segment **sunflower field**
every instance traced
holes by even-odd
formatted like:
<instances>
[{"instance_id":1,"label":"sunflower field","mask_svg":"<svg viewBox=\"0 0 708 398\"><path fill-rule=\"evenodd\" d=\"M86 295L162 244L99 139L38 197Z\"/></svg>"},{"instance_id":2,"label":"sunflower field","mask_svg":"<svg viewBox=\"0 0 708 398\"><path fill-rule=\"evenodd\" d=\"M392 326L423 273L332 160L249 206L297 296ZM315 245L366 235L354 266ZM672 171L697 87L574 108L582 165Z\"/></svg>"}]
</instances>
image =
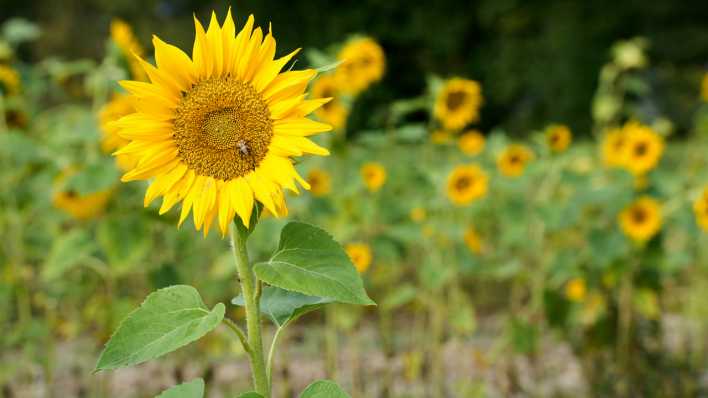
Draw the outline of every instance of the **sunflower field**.
<instances>
[{"instance_id":1,"label":"sunflower field","mask_svg":"<svg viewBox=\"0 0 708 398\"><path fill-rule=\"evenodd\" d=\"M38 0L0 4L0 397L255 398L708 397L708 28L705 4L586 2L446 1L419 5L401 1L325 2L254 2Z\"/></svg>"}]
</instances>

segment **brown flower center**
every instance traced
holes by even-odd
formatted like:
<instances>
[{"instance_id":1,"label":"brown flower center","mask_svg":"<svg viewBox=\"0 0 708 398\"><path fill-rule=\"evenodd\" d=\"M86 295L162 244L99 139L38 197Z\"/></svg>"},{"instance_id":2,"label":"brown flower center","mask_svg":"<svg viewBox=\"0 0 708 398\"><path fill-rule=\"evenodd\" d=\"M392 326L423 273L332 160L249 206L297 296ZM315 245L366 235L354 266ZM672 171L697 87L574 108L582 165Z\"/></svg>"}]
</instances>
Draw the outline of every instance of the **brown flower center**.
<instances>
[{"instance_id":1,"label":"brown flower center","mask_svg":"<svg viewBox=\"0 0 708 398\"><path fill-rule=\"evenodd\" d=\"M644 208L638 207L637 207L632 210L631 215L632 221L636 224L642 224L646 222L648 218L649 217L647 212Z\"/></svg>"},{"instance_id":2,"label":"brown flower center","mask_svg":"<svg viewBox=\"0 0 708 398\"><path fill-rule=\"evenodd\" d=\"M466 98L466 92L457 90L459 91L453 91L449 92L446 98L446 106L449 110L454 111L460 107L464 102Z\"/></svg>"},{"instance_id":3,"label":"brown flower center","mask_svg":"<svg viewBox=\"0 0 708 398\"><path fill-rule=\"evenodd\" d=\"M639 142L641 143L637 143L634 147L634 154L639 157L644 156L648 151L648 144L645 142Z\"/></svg>"},{"instance_id":4,"label":"brown flower center","mask_svg":"<svg viewBox=\"0 0 708 398\"><path fill-rule=\"evenodd\" d=\"M255 169L266 156L273 134L273 126L268 106L260 95L250 84L227 77L202 80L185 93L176 111L173 138L177 146L180 159L199 175L208 176L222 180L229 180L244 176Z\"/></svg>"},{"instance_id":5,"label":"brown flower center","mask_svg":"<svg viewBox=\"0 0 708 398\"><path fill-rule=\"evenodd\" d=\"M461 191L465 190L470 187L473 183L473 179L469 176L460 176L455 182L455 186L456 190Z\"/></svg>"}]
</instances>

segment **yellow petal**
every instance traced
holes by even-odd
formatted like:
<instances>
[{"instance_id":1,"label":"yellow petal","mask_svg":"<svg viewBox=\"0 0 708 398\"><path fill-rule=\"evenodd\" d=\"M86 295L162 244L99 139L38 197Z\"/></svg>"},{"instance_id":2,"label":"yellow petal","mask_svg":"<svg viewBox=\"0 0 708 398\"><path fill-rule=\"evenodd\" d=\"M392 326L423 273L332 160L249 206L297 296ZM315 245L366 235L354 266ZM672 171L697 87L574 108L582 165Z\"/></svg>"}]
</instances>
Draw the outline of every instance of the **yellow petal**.
<instances>
[{"instance_id":1,"label":"yellow petal","mask_svg":"<svg viewBox=\"0 0 708 398\"><path fill-rule=\"evenodd\" d=\"M228 185L231 192L230 196L231 198L231 206L235 209L245 226L249 227L251 215L254 204L254 194L250 187L244 178L239 178L229 182Z\"/></svg>"},{"instance_id":2,"label":"yellow petal","mask_svg":"<svg viewBox=\"0 0 708 398\"><path fill-rule=\"evenodd\" d=\"M314 121L306 118L291 118L289 119L283 119L274 121L273 125L274 133L278 135L297 136L308 136L323 132L332 131L332 126L328 124Z\"/></svg>"},{"instance_id":3,"label":"yellow petal","mask_svg":"<svg viewBox=\"0 0 708 398\"><path fill-rule=\"evenodd\" d=\"M164 42L155 35L153 37L153 45L155 49L155 57L158 68L165 71L171 75L182 91L186 91L195 81L196 72L192 61L187 54L177 47Z\"/></svg>"}]
</instances>

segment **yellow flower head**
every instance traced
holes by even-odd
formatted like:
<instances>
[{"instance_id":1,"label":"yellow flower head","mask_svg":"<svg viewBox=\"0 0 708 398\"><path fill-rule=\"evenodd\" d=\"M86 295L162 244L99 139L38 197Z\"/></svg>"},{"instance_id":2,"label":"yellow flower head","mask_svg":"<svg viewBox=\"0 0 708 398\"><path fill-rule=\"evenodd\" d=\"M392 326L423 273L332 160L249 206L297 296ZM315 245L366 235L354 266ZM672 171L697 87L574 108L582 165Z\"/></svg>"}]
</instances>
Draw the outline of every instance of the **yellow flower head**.
<instances>
[{"instance_id":1,"label":"yellow flower head","mask_svg":"<svg viewBox=\"0 0 708 398\"><path fill-rule=\"evenodd\" d=\"M701 96L703 100L703 101L708 102L708 72L706 72L703 77L701 87Z\"/></svg>"},{"instance_id":2,"label":"yellow flower head","mask_svg":"<svg viewBox=\"0 0 708 398\"><path fill-rule=\"evenodd\" d=\"M329 174L325 171L320 169L311 169L308 174L306 178L307 182L310 186L310 191L315 197L319 197L324 196L330 193L331 189L331 178Z\"/></svg>"},{"instance_id":3,"label":"yellow flower head","mask_svg":"<svg viewBox=\"0 0 708 398\"><path fill-rule=\"evenodd\" d=\"M534 159L534 155L530 148L529 148L524 145L517 144L513 144L506 147L497 158L497 166L502 174L508 177L515 177L519 176L523 173L528 162Z\"/></svg>"},{"instance_id":4,"label":"yellow flower head","mask_svg":"<svg viewBox=\"0 0 708 398\"><path fill-rule=\"evenodd\" d=\"M365 185L370 192L376 192L382 187L386 180L387 176L386 171L382 164L375 162L368 162L362 166L360 172Z\"/></svg>"},{"instance_id":5,"label":"yellow flower head","mask_svg":"<svg viewBox=\"0 0 708 398\"><path fill-rule=\"evenodd\" d=\"M704 231L708 232L708 186L706 186L703 191L701 196L695 201L693 207L696 218L698 224Z\"/></svg>"},{"instance_id":6,"label":"yellow flower head","mask_svg":"<svg viewBox=\"0 0 708 398\"><path fill-rule=\"evenodd\" d=\"M461 135L458 142L458 146L463 153L470 156L475 156L479 154L484 150L485 144L485 139L483 135L477 130L468 130Z\"/></svg>"},{"instance_id":7,"label":"yellow flower head","mask_svg":"<svg viewBox=\"0 0 708 398\"><path fill-rule=\"evenodd\" d=\"M129 143L129 140L123 138L118 135L118 129L114 122L123 117L135 112L131 99L128 95L115 94L112 100L105 104L99 112L99 125L102 133L101 146L102 150L107 153L117 150ZM129 154L116 155L116 162L121 170L127 171L135 167L138 159L136 156Z\"/></svg>"},{"instance_id":8,"label":"yellow flower head","mask_svg":"<svg viewBox=\"0 0 708 398\"><path fill-rule=\"evenodd\" d=\"M0 64L0 94L7 96L16 95L20 90L20 86L21 86L19 73L13 68L5 65Z\"/></svg>"},{"instance_id":9,"label":"yellow flower head","mask_svg":"<svg viewBox=\"0 0 708 398\"><path fill-rule=\"evenodd\" d=\"M549 148L554 152L562 152L566 150L570 144L572 140L572 134L570 130L567 126L563 125L551 125L546 130L546 141Z\"/></svg>"},{"instance_id":10,"label":"yellow flower head","mask_svg":"<svg viewBox=\"0 0 708 398\"><path fill-rule=\"evenodd\" d=\"M472 203L473 201L486 195L488 187L488 175L477 165L471 164L469 165L462 165L455 167L448 177L447 184L447 194L450 200L456 205L460 206Z\"/></svg>"},{"instance_id":11,"label":"yellow flower head","mask_svg":"<svg viewBox=\"0 0 708 398\"><path fill-rule=\"evenodd\" d=\"M414 207L410 212L410 219L415 222L419 223L425 220L427 216L427 213L425 209L421 207Z\"/></svg>"},{"instance_id":12,"label":"yellow flower head","mask_svg":"<svg viewBox=\"0 0 708 398\"><path fill-rule=\"evenodd\" d=\"M582 302L585 298L587 289L585 281L581 278L576 277L568 281L565 286L565 295L568 300L576 302Z\"/></svg>"},{"instance_id":13,"label":"yellow flower head","mask_svg":"<svg viewBox=\"0 0 708 398\"><path fill-rule=\"evenodd\" d=\"M74 174L76 170L68 169L62 172L55 180L54 185L54 192L52 198L52 203L54 207L63 211L78 220L82 221L92 219L102 214L112 193L110 190L100 191L88 194L82 195L75 191L66 189L66 180Z\"/></svg>"},{"instance_id":14,"label":"yellow flower head","mask_svg":"<svg viewBox=\"0 0 708 398\"><path fill-rule=\"evenodd\" d=\"M434 130L430 135L430 139L433 144L440 145L445 145L451 143L453 139L453 133L443 130Z\"/></svg>"},{"instance_id":15,"label":"yellow flower head","mask_svg":"<svg viewBox=\"0 0 708 398\"><path fill-rule=\"evenodd\" d=\"M383 49L374 39L366 37L354 39L345 44L339 53L337 57L341 63L337 68L335 75L339 86L342 91L352 94L356 94L368 88L371 84L380 80L383 76L385 69L385 57Z\"/></svg>"},{"instance_id":16,"label":"yellow flower head","mask_svg":"<svg viewBox=\"0 0 708 398\"><path fill-rule=\"evenodd\" d=\"M482 253L483 247L482 240L474 227L470 226L466 230L463 237L464 242L468 249L473 253L478 255Z\"/></svg>"},{"instance_id":17,"label":"yellow flower head","mask_svg":"<svg viewBox=\"0 0 708 398\"><path fill-rule=\"evenodd\" d=\"M608 167L618 167L624 165L625 145L627 141L625 132L622 129L616 128L607 131L604 135L601 146L601 148L603 163Z\"/></svg>"},{"instance_id":18,"label":"yellow flower head","mask_svg":"<svg viewBox=\"0 0 708 398\"><path fill-rule=\"evenodd\" d=\"M372 254L371 249L368 244L362 243L350 243L345 246L345 250L349 257L352 262L359 273L364 273L370 267L372 260Z\"/></svg>"},{"instance_id":19,"label":"yellow flower head","mask_svg":"<svg viewBox=\"0 0 708 398\"><path fill-rule=\"evenodd\" d=\"M127 62L133 79L141 81L145 81L147 77L146 73L136 56L142 58L144 57L144 51L134 34L132 29L125 21L118 19L111 20L110 29L111 39L122 53Z\"/></svg>"},{"instance_id":20,"label":"yellow flower head","mask_svg":"<svg viewBox=\"0 0 708 398\"><path fill-rule=\"evenodd\" d=\"M342 102L339 93L336 79L333 74L319 76L312 87L312 94L313 98L332 98L314 113L321 120L332 125L335 130L340 130L345 126L348 114L348 110Z\"/></svg>"},{"instance_id":21,"label":"yellow flower head","mask_svg":"<svg viewBox=\"0 0 708 398\"><path fill-rule=\"evenodd\" d=\"M473 80L458 78L453 78L446 81L436 98L434 109L434 116L441 122L445 129L452 130L460 130L468 124L479 120L479 111L483 101L480 84Z\"/></svg>"},{"instance_id":22,"label":"yellow flower head","mask_svg":"<svg viewBox=\"0 0 708 398\"><path fill-rule=\"evenodd\" d=\"M225 234L232 219L237 215L248 227L255 200L262 203L265 209L278 216L288 214L282 189L298 192L295 181L308 190L310 185L295 171L291 157L306 154L329 155L328 151L312 142L307 136L332 130L330 125L309 120L306 116L328 101L319 99L307 100L304 93L309 83L316 75L315 69L280 72L299 51L275 59L276 43L272 35L254 27L254 19L252 15L238 34L230 11L221 27L214 12L207 30L195 19L196 36L191 58L179 49L154 37L156 67L139 59L151 82L124 81L120 83L130 94L136 111L116 122L119 136L132 141L116 153L134 154L140 159L137 166L123 176L122 181L151 180L145 199L145 206L162 195L161 215L182 202L179 225L192 213L196 229L207 234L214 220L218 220L219 229Z\"/></svg>"},{"instance_id":23,"label":"yellow flower head","mask_svg":"<svg viewBox=\"0 0 708 398\"><path fill-rule=\"evenodd\" d=\"M619 221L621 228L625 234L633 240L640 243L645 242L652 238L660 230L662 223L661 207L658 201L648 196L643 196L635 201L621 212L619 216Z\"/></svg>"},{"instance_id":24,"label":"yellow flower head","mask_svg":"<svg viewBox=\"0 0 708 398\"><path fill-rule=\"evenodd\" d=\"M626 142L623 146L623 166L632 173L636 175L644 174L657 166L660 160L664 150L664 143L662 137L655 132L649 127L636 122L628 122L623 128L624 133L626 138Z\"/></svg>"}]
</instances>

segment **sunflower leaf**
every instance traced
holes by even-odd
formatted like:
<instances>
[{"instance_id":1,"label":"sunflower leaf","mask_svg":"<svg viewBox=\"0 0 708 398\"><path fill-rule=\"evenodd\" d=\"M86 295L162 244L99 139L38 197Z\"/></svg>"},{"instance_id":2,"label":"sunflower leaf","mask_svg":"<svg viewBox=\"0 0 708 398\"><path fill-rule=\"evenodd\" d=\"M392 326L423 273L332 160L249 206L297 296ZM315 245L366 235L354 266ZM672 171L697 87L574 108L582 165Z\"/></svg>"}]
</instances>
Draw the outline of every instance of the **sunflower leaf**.
<instances>
[{"instance_id":1,"label":"sunflower leaf","mask_svg":"<svg viewBox=\"0 0 708 398\"><path fill-rule=\"evenodd\" d=\"M332 301L331 299L327 298L305 295L297 292L285 290L274 286L270 286L263 289L260 299L260 310L264 314L279 328L284 326L295 320L306 313L313 311ZM232 300L232 304L240 306L244 306L243 296L239 295Z\"/></svg>"},{"instance_id":2,"label":"sunflower leaf","mask_svg":"<svg viewBox=\"0 0 708 398\"><path fill-rule=\"evenodd\" d=\"M259 279L271 285L287 290L311 296L324 297L343 303L366 305L376 305L365 292L361 278L343 249L328 233L317 227L302 222L291 222L284 227L281 233L279 248L269 261L256 264L253 269Z\"/></svg>"},{"instance_id":3,"label":"sunflower leaf","mask_svg":"<svg viewBox=\"0 0 708 398\"><path fill-rule=\"evenodd\" d=\"M340 388L336 383L328 380L319 380L311 384L301 393L300 398L352 398Z\"/></svg>"},{"instance_id":4,"label":"sunflower leaf","mask_svg":"<svg viewBox=\"0 0 708 398\"><path fill-rule=\"evenodd\" d=\"M205 385L203 379L197 377L197 379L171 387L170 389L166 390L155 398L202 398L204 394Z\"/></svg>"},{"instance_id":5,"label":"sunflower leaf","mask_svg":"<svg viewBox=\"0 0 708 398\"><path fill-rule=\"evenodd\" d=\"M185 285L177 285L155 291L148 296L141 306L126 317L107 343L97 363L95 371L108 370L134 365L162 356L198 339L216 327L224 318L225 306L220 302L211 311L206 307L195 288Z\"/></svg>"}]
</instances>

